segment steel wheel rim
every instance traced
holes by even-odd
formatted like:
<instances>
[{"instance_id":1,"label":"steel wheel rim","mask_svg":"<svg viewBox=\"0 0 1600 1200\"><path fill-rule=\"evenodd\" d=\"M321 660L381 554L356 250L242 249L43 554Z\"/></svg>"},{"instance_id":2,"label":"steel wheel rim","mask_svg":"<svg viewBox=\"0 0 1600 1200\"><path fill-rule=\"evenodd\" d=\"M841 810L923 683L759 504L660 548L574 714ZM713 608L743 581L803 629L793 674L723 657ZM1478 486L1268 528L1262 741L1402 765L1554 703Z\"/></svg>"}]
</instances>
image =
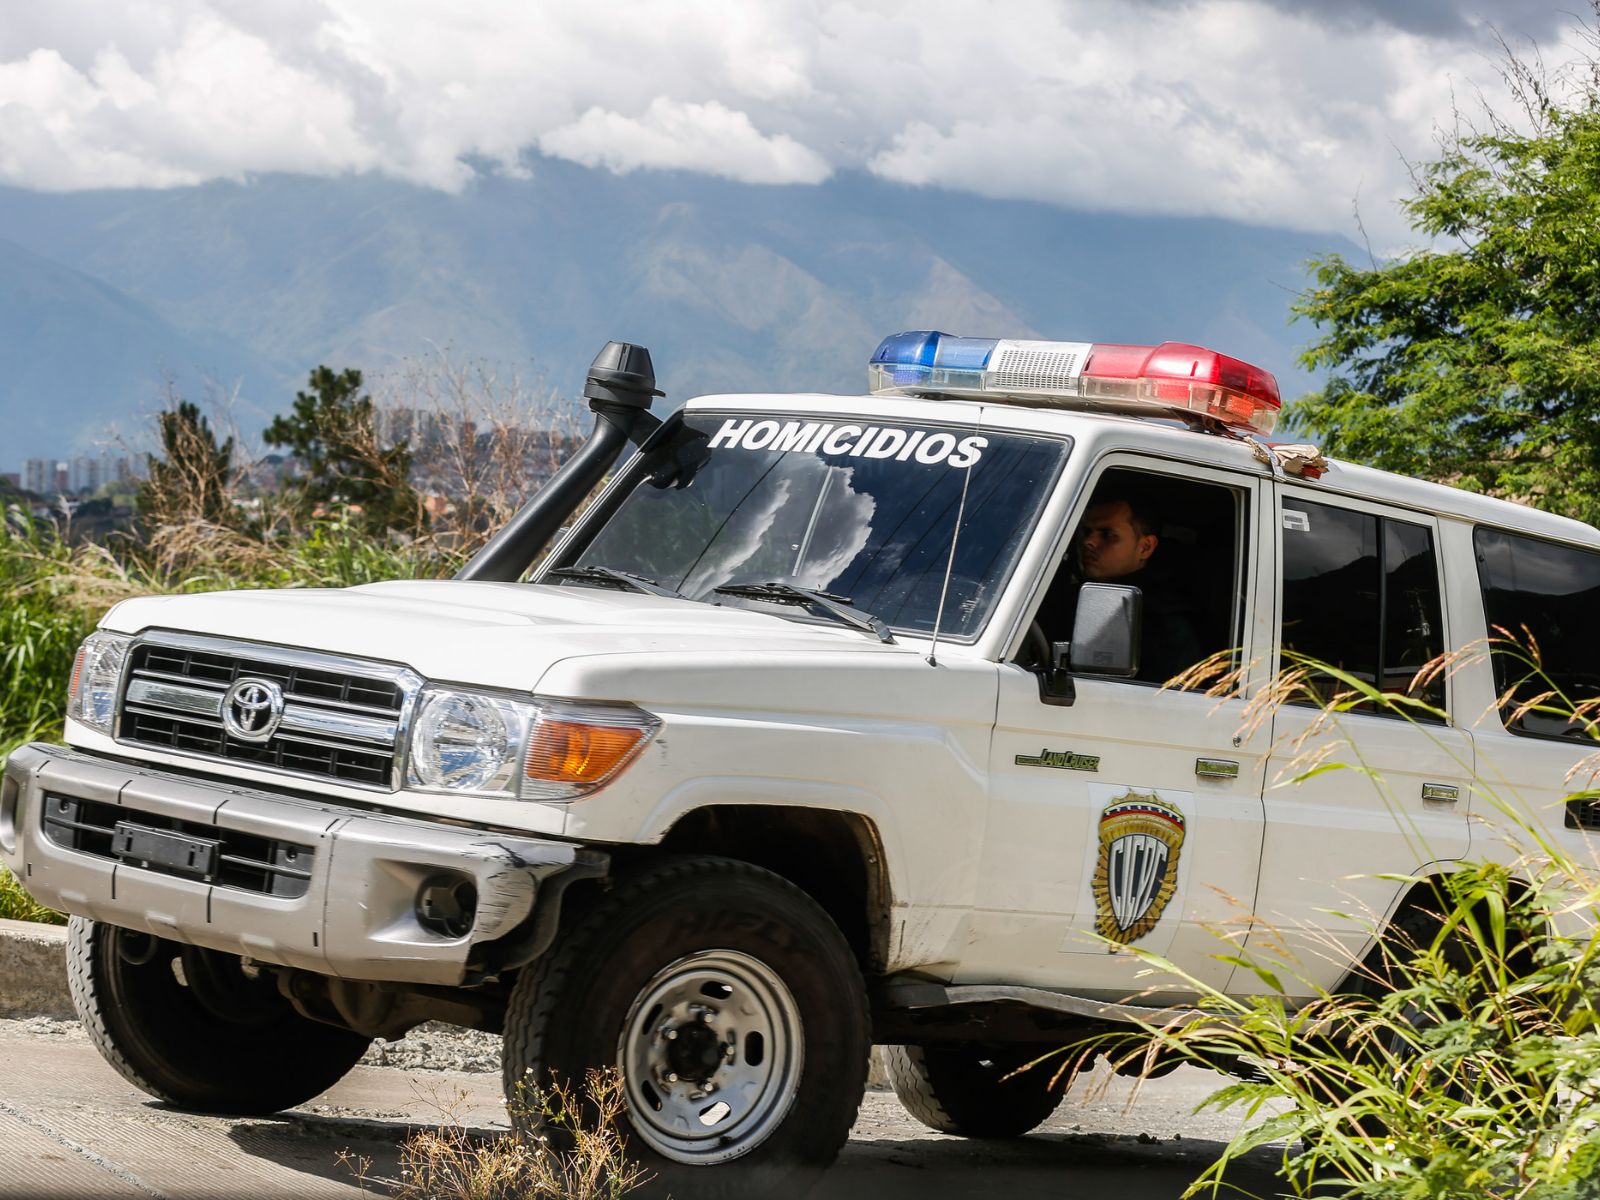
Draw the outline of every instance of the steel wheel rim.
<instances>
[{"instance_id":1,"label":"steel wheel rim","mask_svg":"<svg viewBox=\"0 0 1600 1200\"><path fill-rule=\"evenodd\" d=\"M803 1063L803 1032L797 1004L785 982L762 961L734 950L714 950L688 955L664 967L641 989L624 1022L617 1053L630 1120L636 1135L661 1156L681 1163L708 1165L736 1159L758 1147L782 1124L796 1100Z\"/></svg>"}]
</instances>

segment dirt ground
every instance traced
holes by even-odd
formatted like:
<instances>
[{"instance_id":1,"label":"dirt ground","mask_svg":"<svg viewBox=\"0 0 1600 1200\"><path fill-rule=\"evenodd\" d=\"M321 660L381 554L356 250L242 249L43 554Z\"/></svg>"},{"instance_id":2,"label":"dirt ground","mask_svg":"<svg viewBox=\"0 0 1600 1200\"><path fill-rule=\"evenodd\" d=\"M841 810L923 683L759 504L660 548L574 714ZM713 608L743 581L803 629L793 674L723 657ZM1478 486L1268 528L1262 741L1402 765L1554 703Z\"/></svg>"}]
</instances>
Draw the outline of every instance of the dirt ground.
<instances>
[{"instance_id":1,"label":"dirt ground","mask_svg":"<svg viewBox=\"0 0 1600 1200\"><path fill-rule=\"evenodd\" d=\"M357 1198L384 1194L383 1187L359 1184L340 1156L368 1159L374 1175L394 1174L397 1145L411 1127L438 1123L447 1112L474 1129L506 1129L494 1040L437 1029L420 1030L401 1042L380 1046L339 1085L303 1108L271 1118L231 1119L197 1116L163 1108L107 1068L75 1022L0 1020L0 1198L7 1200L119 1200L140 1197L164 1200ZM827 1200L959 1200L1005 1196L1006 1200L1177 1200L1238 1123L1232 1115L1192 1114L1196 1104L1224 1081L1208 1072L1184 1068L1132 1095L1128 1082L1096 1075L1079 1082L1041 1132L1009 1143L978 1143L932 1133L906 1114L890 1092L869 1092L847 1148L814 1194ZM1273 1169L1282 1149L1257 1151L1229 1177L1231 1185L1262 1198L1278 1195Z\"/></svg>"}]
</instances>

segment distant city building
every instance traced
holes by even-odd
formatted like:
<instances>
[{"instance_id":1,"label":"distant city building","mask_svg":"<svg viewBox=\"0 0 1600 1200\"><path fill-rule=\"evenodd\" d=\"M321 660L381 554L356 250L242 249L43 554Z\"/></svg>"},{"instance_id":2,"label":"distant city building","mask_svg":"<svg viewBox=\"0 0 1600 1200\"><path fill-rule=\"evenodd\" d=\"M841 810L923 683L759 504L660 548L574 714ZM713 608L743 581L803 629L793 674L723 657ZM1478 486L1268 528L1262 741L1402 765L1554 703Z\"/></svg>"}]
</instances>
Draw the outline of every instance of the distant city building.
<instances>
[{"instance_id":1,"label":"distant city building","mask_svg":"<svg viewBox=\"0 0 1600 1200\"><path fill-rule=\"evenodd\" d=\"M109 483L128 483L141 476L133 457L126 455L114 455L108 452L97 455L77 455L68 462L51 458L26 459L18 478L23 489L42 496L70 494L92 494Z\"/></svg>"},{"instance_id":2,"label":"distant city building","mask_svg":"<svg viewBox=\"0 0 1600 1200\"><path fill-rule=\"evenodd\" d=\"M24 460L22 474L22 485L24 489L42 496L56 494L65 490L69 481L69 468L67 463L48 458Z\"/></svg>"},{"instance_id":3,"label":"distant city building","mask_svg":"<svg viewBox=\"0 0 1600 1200\"><path fill-rule=\"evenodd\" d=\"M80 455L71 459L69 486L73 493L96 492L103 482L103 459L94 457Z\"/></svg>"},{"instance_id":4,"label":"distant city building","mask_svg":"<svg viewBox=\"0 0 1600 1200\"><path fill-rule=\"evenodd\" d=\"M6 485L12 489L20 489L22 485L22 477L20 473L0 473L0 482Z\"/></svg>"},{"instance_id":5,"label":"distant city building","mask_svg":"<svg viewBox=\"0 0 1600 1200\"><path fill-rule=\"evenodd\" d=\"M25 490L42 495L51 481L54 467L53 460L28 459L24 461L21 473L21 485Z\"/></svg>"}]
</instances>

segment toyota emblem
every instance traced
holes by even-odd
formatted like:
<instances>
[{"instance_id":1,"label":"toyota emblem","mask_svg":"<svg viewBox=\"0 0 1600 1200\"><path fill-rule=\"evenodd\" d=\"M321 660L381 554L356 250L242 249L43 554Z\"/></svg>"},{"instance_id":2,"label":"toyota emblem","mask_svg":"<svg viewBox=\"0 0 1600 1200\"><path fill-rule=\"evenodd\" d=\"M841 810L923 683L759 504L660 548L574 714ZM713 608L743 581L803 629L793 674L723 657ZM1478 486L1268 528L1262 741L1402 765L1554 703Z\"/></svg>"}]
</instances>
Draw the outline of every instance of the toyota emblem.
<instances>
[{"instance_id":1,"label":"toyota emblem","mask_svg":"<svg viewBox=\"0 0 1600 1200\"><path fill-rule=\"evenodd\" d=\"M230 735L242 741L257 743L268 741L278 729L284 713L284 696L281 686L273 681L247 677L235 681L223 696L222 717L225 728Z\"/></svg>"}]
</instances>

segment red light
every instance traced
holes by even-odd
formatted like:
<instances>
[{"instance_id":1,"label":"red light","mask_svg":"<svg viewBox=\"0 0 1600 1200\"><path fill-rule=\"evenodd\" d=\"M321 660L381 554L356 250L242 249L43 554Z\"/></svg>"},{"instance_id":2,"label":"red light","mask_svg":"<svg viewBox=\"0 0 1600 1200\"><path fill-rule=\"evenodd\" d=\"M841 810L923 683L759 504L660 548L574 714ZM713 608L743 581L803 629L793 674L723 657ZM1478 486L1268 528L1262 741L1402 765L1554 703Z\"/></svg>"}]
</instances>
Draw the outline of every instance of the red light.
<instances>
[{"instance_id":1,"label":"red light","mask_svg":"<svg viewBox=\"0 0 1600 1200\"><path fill-rule=\"evenodd\" d=\"M1081 378L1084 395L1146 400L1206 413L1227 424L1244 425L1270 434L1282 405L1276 380L1270 373L1241 360L1194 345L1170 342L1153 347L1095 343L1084 365Z\"/></svg>"},{"instance_id":2,"label":"red light","mask_svg":"<svg viewBox=\"0 0 1600 1200\"><path fill-rule=\"evenodd\" d=\"M1177 344L1168 343L1159 348L1129 345L1095 343L1086 361L1082 372L1084 376L1111 379L1138 379L1146 374L1146 363L1157 351Z\"/></svg>"}]
</instances>

